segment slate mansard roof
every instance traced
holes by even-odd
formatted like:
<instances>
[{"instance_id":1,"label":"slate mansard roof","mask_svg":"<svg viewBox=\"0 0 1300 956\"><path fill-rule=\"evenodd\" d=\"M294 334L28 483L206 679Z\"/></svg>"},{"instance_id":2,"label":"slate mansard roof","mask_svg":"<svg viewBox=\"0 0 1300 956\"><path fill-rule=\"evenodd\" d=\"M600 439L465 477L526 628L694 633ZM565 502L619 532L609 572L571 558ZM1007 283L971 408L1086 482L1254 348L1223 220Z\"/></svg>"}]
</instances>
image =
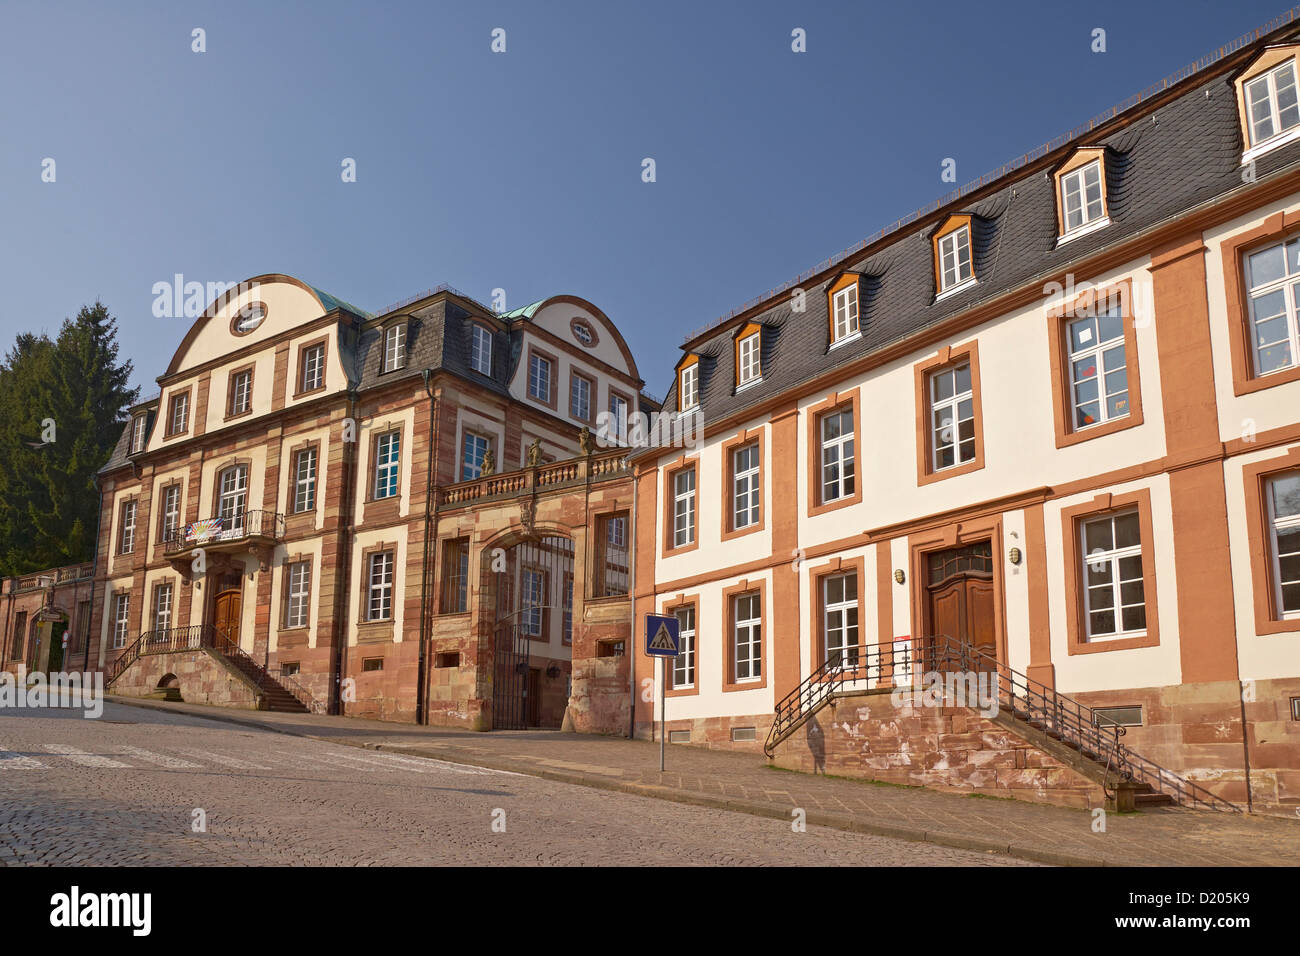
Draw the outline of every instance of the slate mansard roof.
<instances>
[{"instance_id":1,"label":"slate mansard roof","mask_svg":"<svg viewBox=\"0 0 1300 956\"><path fill-rule=\"evenodd\" d=\"M1059 275L1075 263L1243 185L1242 141L1233 71L1190 82L1187 91L1137 119L1126 115L1127 125L1104 137L1081 136L1055 152L1049 168L1008 174L1001 187L976 199L951 203L906 232L896 232L840 263L814 285L803 285L805 312L794 313L789 292L774 294L765 310L729 319L683 345L684 353L700 355L699 412L705 424L727 419L834 368L843 366L1042 276ZM1105 146L1109 225L1059 246L1054 169L1080 148ZM949 215L973 214L975 285L937 301L931 237ZM860 339L830 349L827 288L847 271L860 273ZM732 334L749 321L763 326L762 381L736 394ZM1256 180L1300 162L1300 141L1266 153L1255 161ZM675 377L665 399L665 407L676 409L679 383Z\"/></svg>"}]
</instances>

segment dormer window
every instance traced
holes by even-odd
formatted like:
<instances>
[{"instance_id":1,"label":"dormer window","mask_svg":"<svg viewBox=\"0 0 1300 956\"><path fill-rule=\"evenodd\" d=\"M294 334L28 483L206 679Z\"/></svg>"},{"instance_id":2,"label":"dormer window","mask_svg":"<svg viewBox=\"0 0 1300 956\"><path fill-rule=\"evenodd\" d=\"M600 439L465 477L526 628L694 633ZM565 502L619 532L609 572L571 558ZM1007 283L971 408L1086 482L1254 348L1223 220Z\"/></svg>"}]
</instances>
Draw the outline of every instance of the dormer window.
<instances>
[{"instance_id":1,"label":"dormer window","mask_svg":"<svg viewBox=\"0 0 1300 956\"><path fill-rule=\"evenodd\" d=\"M761 329L756 325L751 323L742 329L736 340L736 377L737 389L758 382L761 378Z\"/></svg>"},{"instance_id":2,"label":"dormer window","mask_svg":"<svg viewBox=\"0 0 1300 956\"><path fill-rule=\"evenodd\" d=\"M485 375L491 375L492 349L492 335L486 328L478 324L472 325L471 338L470 365L476 371Z\"/></svg>"},{"instance_id":3,"label":"dormer window","mask_svg":"<svg viewBox=\"0 0 1300 956\"><path fill-rule=\"evenodd\" d=\"M1241 162L1247 163L1265 152L1300 138L1300 98L1297 91L1296 53L1300 44L1266 48L1236 79L1239 112L1245 150Z\"/></svg>"},{"instance_id":4,"label":"dormer window","mask_svg":"<svg viewBox=\"0 0 1300 956\"><path fill-rule=\"evenodd\" d=\"M679 369L678 394L678 412L686 412L699 406L699 366L698 359L691 357L688 364L684 365Z\"/></svg>"},{"instance_id":5,"label":"dormer window","mask_svg":"<svg viewBox=\"0 0 1300 956\"><path fill-rule=\"evenodd\" d=\"M134 454L141 452L144 448L146 434L147 414L141 414L134 418L132 426L131 453Z\"/></svg>"},{"instance_id":6,"label":"dormer window","mask_svg":"<svg viewBox=\"0 0 1300 956\"><path fill-rule=\"evenodd\" d=\"M954 292L974 282L970 216L954 216L935 236L936 280L939 297Z\"/></svg>"},{"instance_id":7,"label":"dormer window","mask_svg":"<svg viewBox=\"0 0 1300 956\"><path fill-rule=\"evenodd\" d=\"M843 278L831 288L831 341L832 345L845 341L858 335L860 331L860 318L858 277L854 274Z\"/></svg>"},{"instance_id":8,"label":"dormer window","mask_svg":"<svg viewBox=\"0 0 1300 956\"><path fill-rule=\"evenodd\" d=\"M1078 149L1071 158L1059 167L1055 174L1057 211L1060 242L1065 242L1109 225L1105 176L1105 152L1102 147Z\"/></svg>"},{"instance_id":9,"label":"dormer window","mask_svg":"<svg viewBox=\"0 0 1300 956\"><path fill-rule=\"evenodd\" d=\"M388 327L384 333L383 372L390 372L402 368L406 361L406 338L407 334L406 323L402 322Z\"/></svg>"}]
</instances>

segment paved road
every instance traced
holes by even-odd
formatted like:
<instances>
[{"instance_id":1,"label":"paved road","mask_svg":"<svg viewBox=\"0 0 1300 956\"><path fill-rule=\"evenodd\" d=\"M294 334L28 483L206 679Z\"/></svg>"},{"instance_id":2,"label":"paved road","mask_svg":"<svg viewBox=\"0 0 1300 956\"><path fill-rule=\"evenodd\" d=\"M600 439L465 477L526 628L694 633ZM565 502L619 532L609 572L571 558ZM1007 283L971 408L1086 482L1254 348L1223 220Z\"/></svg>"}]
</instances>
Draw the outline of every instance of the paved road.
<instances>
[{"instance_id":1,"label":"paved road","mask_svg":"<svg viewBox=\"0 0 1300 956\"><path fill-rule=\"evenodd\" d=\"M522 865L679 864L748 865L1024 865L1015 859L815 827L796 834L789 823L739 813L672 803L429 759L368 752L323 742L109 703L100 720L85 720L79 710L7 711L0 718L0 865ZM206 832L194 832L195 809L206 815Z\"/></svg>"}]
</instances>

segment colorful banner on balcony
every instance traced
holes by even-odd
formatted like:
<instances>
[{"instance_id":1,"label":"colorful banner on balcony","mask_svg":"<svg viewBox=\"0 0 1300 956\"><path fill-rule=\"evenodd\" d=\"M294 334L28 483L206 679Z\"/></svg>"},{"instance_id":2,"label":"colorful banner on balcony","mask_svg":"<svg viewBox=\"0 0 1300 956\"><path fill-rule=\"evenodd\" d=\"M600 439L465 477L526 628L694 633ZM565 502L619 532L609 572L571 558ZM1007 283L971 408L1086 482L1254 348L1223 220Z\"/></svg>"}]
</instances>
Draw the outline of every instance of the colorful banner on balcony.
<instances>
[{"instance_id":1,"label":"colorful banner on balcony","mask_svg":"<svg viewBox=\"0 0 1300 956\"><path fill-rule=\"evenodd\" d=\"M186 541L203 542L220 533L223 521L219 518L209 518L198 521L187 526L186 535Z\"/></svg>"}]
</instances>

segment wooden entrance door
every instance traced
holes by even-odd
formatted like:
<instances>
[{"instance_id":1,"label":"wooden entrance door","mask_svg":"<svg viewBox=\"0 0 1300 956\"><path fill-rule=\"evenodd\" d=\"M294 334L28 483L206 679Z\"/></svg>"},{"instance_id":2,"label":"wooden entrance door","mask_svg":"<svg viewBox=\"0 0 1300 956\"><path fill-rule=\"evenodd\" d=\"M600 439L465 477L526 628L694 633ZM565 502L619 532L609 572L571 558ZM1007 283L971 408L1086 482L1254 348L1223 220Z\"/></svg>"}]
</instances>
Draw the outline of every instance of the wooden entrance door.
<instances>
[{"instance_id":1,"label":"wooden entrance door","mask_svg":"<svg viewBox=\"0 0 1300 956\"><path fill-rule=\"evenodd\" d=\"M541 670L537 668L530 668L527 680L527 725L531 727L538 727L541 723Z\"/></svg>"},{"instance_id":2,"label":"wooden entrance door","mask_svg":"<svg viewBox=\"0 0 1300 956\"><path fill-rule=\"evenodd\" d=\"M997 631L991 542L985 542L928 555L928 627L931 635L945 635L967 643L996 661L997 655ZM981 669L994 667L992 662L985 662Z\"/></svg>"},{"instance_id":3,"label":"wooden entrance door","mask_svg":"<svg viewBox=\"0 0 1300 956\"><path fill-rule=\"evenodd\" d=\"M235 645L239 645L239 636L241 613L241 593L237 588L219 593L215 599L213 621L215 630L222 634Z\"/></svg>"}]
</instances>

